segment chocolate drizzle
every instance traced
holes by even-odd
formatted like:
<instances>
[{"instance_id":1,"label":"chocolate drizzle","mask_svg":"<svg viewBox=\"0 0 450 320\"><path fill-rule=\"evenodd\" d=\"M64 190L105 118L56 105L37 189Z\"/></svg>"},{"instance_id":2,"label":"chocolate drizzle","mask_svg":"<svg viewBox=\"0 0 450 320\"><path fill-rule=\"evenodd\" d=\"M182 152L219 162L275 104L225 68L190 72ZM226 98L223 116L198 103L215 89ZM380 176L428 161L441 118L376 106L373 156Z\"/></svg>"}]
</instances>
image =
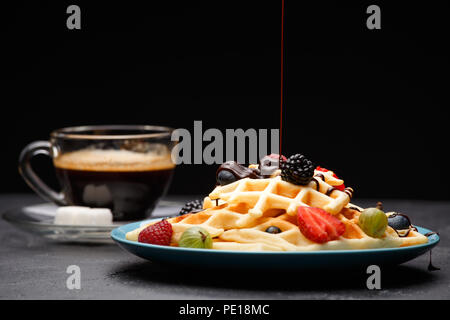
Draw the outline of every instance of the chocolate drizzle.
<instances>
[{"instance_id":1,"label":"chocolate drizzle","mask_svg":"<svg viewBox=\"0 0 450 320\"><path fill-rule=\"evenodd\" d=\"M429 259L428 271L436 271L441 269L439 267L435 267L432 263L432 250L430 250Z\"/></svg>"},{"instance_id":2,"label":"chocolate drizzle","mask_svg":"<svg viewBox=\"0 0 450 320\"><path fill-rule=\"evenodd\" d=\"M353 195L354 190L350 187L346 187L344 190L344 192L348 195L350 199L354 196Z\"/></svg>"},{"instance_id":3,"label":"chocolate drizzle","mask_svg":"<svg viewBox=\"0 0 450 320\"><path fill-rule=\"evenodd\" d=\"M429 260L428 271L435 271L440 270L440 268L433 265L432 262L432 250L430 250ZM439 235L439 233L431 231L423 235L427 237L434 235L434 234Z\"/></svg>"},{"instance_id":4,"label":"chocolate drizzle","mask_svg":"<svg viewBox=\"0 0 450 320\"><path fill-rule=\"evenodd\" d=\"M224 163L223 163L218 169L216 173L216 178L220 171L225 170L231 173L235 176L237 180L246 178L259 179L264 178L261 174L259 169L246 167L234 161L228 161Z\"/></svg>"},{"instance_id":5,"label":"chocolate drizzle","mask_svg":"<svg viewBox=\"0 0 450 320\"><path fill-rule=\"evenodd\" d=\"M393 227L392 228L397 234L400 237L407 237L409 234L411 230L417 231L417 228L412 225L411 222L410 218L406 215L401 213L397 213L397 212L389 216L389 218L391 218L397 216L402 216L406 218L409 224L409 225L408 229L400 229L398 230ZM403 231L408 230L405 232Z\"/></svg>"},{"instance_id":6,"label":"chocolate drizzle","mask_svg":"<svg viewBox=\"0 0 450 320\"><path fill-rule=\"evenodd\" d=\"M398 215L401 216L405 217L407 219L410 226L411 228L412 226L412 224L410 219L407 215L400 213L395 212L396 213L394 213L388 217L391 218L392 218ZM414 230L417 231L417 230L418 229Z\"/></svg>"},{"instance_id":7,"label":"chocolate drizzle","mask_svg":"<svg viewBox=\"0 0 450 320\"><path fill-rule=\"evenodd\" d=\"M433 265L432 262L432 250L430 250L429 259L428 271L435 271L440 270L440 268ZM438 234L440 233L432 231L425 234L424 235L424 236L429 237L436 234L436 235L440 235Z\"/></svg>"},{"instance_id":8,"label":"chocolate drizzle","mask_svg":"<svg viewBox=\"0 0 450 320\"><path fill-rule=\"evenodd\" d=\"M415 227L410 226L410 228L402 230L397 230L394 228L392 228L397 234L399 237L407 237L409 234L411 230L415 229ZM405 231L403 230L407 230L406 233L401 233L398 231Z\"/></svg>"},{"instance_id":9,"label":"chocolate drizzle","mask_svg":"<svg viewBox=\"0 0 450 320\"><path fill-rule=\"evenodd\" d=\"M321 178L326 183L324 174L320 173L316 173L312 179L316 182L317 188L315 189L319 190L319 183L316 178ZM353 198L353 194L354 190L352 188L348 187L346 187L343 192L347 194L351 200L352 196ZM330 186L326 192L327 197L328 196L330 196L333 191L336 190L340 190L335 187L331 186L331 188Z\"/></svg>"},{"instance_id":10,"label":"chocolate drizzle","mask_svg":"<svg viewBox=\"0 0 450 320\"><path fill-rule=\"evenodd\" d=\"M343 192L347 194L349 197L351 199L353 195L353 189L349 187L348 187L346 188L345 188ZM341 191L335 187L331 186L331 188L330 186L326 192L326 195L328 196L332 195L331 194L334 190L338 190Z\"/></svg>"},{"instance_id":11,"label":"chocolate drizzle","mask_svg":"<svg viewBox=\"0 0 450 320\"><path fill-rule=\"evenodd\" d=\"M331 188L330 186L326 192L326 195L329 196L330 196L333 191L338 189L334 188L336 187L331 186Z\"/></svg>"},{"instance_id":12,"label":"chocolate drizzle","mask_svg":"<svg viewBox=\"0 0 450 320\"><path fill-rule=\"evenodd\" d=\"M322 173L318 173L313 177L316 177L321 178L325 183L325 177Z\"/></svg>"},{"instance_id":13,"label":"chocolate drizzle","mask_svg":"<svg viewBox=\"0 0 450 320\"><path fill-rule=\"evenodd\" d=\"M320 191L320 185L319 181L315 178L313 177L311 181L315 182L316 186L316 190L319 191Z\"/></svg>"}]
</instances>

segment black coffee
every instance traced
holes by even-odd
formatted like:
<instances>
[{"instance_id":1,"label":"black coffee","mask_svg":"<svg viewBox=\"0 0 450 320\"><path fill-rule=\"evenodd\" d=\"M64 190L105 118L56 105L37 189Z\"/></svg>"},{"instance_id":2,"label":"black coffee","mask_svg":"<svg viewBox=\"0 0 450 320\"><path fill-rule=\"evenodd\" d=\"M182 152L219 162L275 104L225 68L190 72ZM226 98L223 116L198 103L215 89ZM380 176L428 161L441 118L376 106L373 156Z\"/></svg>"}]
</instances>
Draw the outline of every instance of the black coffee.
<instances>
[{"instance_id":1,"label":"black coffee","mask_svg":"<svg viewBox=\"0 0 450 320\"><path fill-rule=\"evenodd\" d=\"M54 159L54 163L57 174L68 202L72 205L78 205L92 207L104 207L112 209L114 220L136 220L148 217L160 199L166 192L173 174L174 166L169 156L160 156L152 154L144 154L121 150L82 150L64 154Z\"/></svg>"}]
</instances>

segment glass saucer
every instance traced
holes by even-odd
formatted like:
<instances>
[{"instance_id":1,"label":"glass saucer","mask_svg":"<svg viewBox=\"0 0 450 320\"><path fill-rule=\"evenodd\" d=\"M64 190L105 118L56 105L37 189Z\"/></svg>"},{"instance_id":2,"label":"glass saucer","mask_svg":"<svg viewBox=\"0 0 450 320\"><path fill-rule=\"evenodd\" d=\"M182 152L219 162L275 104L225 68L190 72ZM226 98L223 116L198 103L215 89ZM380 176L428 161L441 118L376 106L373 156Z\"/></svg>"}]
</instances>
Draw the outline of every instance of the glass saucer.
<instances>
[{"instance_id":1,"label":"glass saucer","mask_svg":"<svg viewBox=\"0 0 450 320\"><path fill-rule=\"evenodd\" d=\"M3 219L22 230L56 241L67 242L104 243L114 243L111 239L110 234L113 229L133 221L125 221L115 222L111 225L88 226L78 225L57 225L53 224L54 216L58 207L51 203L43 203L29 206L20 207L9 210L2 215ZM162 200L152 213L151 218L162 217L168 217L177 215L184 203Z\"/></svg>"}]
</instances>

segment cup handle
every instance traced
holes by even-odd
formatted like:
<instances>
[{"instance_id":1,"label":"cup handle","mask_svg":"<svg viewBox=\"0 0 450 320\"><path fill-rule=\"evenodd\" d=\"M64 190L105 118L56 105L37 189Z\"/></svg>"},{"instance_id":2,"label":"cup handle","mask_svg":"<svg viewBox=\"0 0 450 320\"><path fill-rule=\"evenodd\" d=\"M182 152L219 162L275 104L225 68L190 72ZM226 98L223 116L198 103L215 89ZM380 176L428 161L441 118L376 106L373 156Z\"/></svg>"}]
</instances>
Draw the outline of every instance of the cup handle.
<instances>
[{"instance_id":1,"label":"cup handle","mask_svg":"<svg viewBox=\"0 0 450 320\"><path fill-rule=\"evenodd\" d=\"M63 193L54 191L46 184L39 177L34 171L31 166L30 162L32 158L36 155L40 154L44 154L51 157L51 143L47 141L37 141L27 145L22 151L19 157L19 171L22 176L27 184L40 196L45 199L53 202L59 205L67 205L67 202Z\"/></svg>"}]
</instances>

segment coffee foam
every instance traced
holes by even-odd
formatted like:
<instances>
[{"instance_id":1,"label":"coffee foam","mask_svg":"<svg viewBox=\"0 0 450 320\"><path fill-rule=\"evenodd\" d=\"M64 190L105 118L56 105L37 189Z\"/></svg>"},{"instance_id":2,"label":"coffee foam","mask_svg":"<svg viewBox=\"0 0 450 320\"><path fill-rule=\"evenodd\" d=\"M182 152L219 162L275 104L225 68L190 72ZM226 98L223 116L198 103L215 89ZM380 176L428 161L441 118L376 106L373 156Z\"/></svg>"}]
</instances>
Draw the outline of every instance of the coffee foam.
<instances>
[{"instance_id":1,"label":"coffee foam","mask_svg":"<svg viewBox=\"0 0 450 320\"><path fill-rule=\"evenodd\" d=\"M91 171L119 171L123 172L134 171L150 171L172 169L176 165L172 162L170 154L166 154L162 155L157 153L141 153L124 150L115 150L85 149L76 151L65 153L53 159L54 165L58 168L65 169Z\"/></svg>"}]
</instances>

